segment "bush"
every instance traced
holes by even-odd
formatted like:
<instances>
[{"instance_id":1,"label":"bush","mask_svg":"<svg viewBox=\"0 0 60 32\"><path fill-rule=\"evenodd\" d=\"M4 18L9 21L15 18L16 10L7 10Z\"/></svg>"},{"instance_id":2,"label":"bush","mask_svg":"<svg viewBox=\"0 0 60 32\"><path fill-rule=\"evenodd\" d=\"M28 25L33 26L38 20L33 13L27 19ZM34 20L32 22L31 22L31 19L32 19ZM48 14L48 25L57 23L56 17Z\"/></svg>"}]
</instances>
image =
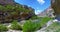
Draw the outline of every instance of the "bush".
<instances>
[{"instance_id":1,"label":"bush","mask_svg":"<svg viewBox=\"0 0 60 32\"><path fill-rule=\"evenodd\" d=\"M16 21L18 20L13 20L12 24L11 22L11 27L10 28L14 30L22 30L22 29L21 25Z\"/></svg>"},{"instance_id":2,"label":"bush","mask_svg":"<svg viewBox=\"0 0 60 32\"><path fill-rule=\"evenodd\" d=\"M25 24L24 22L23 28L23 32L33 32L37 30L41 27L39 23L40 22L36 23L31 21L32 20L27 20Z\"/></svg>"},{"instance_id":3,"label":"bush","mask_svg":"<svg viewBox=\"0 0 60 32\"><path fill-rule=\"evenodd\" d=\"M0 24L0 32L3 31L7 31L9 29L4 25Z\"/></svg>"}]
</instances>

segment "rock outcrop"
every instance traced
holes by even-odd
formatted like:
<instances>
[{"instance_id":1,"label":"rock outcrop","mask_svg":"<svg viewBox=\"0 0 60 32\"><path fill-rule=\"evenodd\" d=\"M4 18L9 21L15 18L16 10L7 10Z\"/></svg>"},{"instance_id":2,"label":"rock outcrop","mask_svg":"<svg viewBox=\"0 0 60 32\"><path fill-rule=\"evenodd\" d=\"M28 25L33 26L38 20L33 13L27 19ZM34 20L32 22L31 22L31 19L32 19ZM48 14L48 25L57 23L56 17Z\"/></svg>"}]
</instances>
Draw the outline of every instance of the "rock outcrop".
<instances>
[{"instance_id":1,"label":"rock outcrop","mask_svg":"<svg viewBox=\"0 0 60 32\"><path fill-rule=\"evenodd\" d=\"M60 14L60 0L50 0L52 1L51 5L54 10L56 15Z\"/></svg>"},{"instance_id":2,"label":"rock outcrop","mask_svg":"<svg viewBox=\"0 0 60 32\"><path fill-rule=\"evenodd\" d=\"M54 10L55 13L53 14L55 14L57 19L60 20L60 0L51 0L51 6Z\"/></svg>"}]
</instances>

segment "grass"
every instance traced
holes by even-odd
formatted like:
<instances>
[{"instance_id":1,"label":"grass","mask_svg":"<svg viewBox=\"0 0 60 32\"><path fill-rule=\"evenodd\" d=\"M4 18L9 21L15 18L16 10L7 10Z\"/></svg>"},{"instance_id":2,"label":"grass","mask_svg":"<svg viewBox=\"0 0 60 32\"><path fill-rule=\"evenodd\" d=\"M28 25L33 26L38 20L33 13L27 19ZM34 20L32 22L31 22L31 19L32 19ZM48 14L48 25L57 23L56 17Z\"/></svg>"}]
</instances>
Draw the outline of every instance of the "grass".
<instances>
[{"instance_id":1,"label":"grass","mask_svg":"<svg viewBox=\"0 0 60 32\"><path fill-rule=\"evenodd\" d=\"M45 17L40 20L36 22L35 22L31 20L26 20L26 21L23 25L23 26L20 25L17 20L13 20L12 24L11 22L11 27L9 27L13 30L22 30L24 32L34 32L40 29L42 28L40 27L42 27L50 20L52 19L48 17ZM0 29L2 30L6 30L4 29L8 30L7 29L6 26L2 26L1 24L0 28L1 27ZM52 25L55 26L55 25L56 24ZM40 19L40 18L39 17L39 19Z\"/></svg>"},{"instance_id":2,"label":"grass","mask_svg":"<svg viewBox=\"0 0 60 32\"><path fill-rule=\"evenodd\" d=\"M0 24L0 32L4 31L8 31L8 30L7 26L6 26L2 24Z\"/></svg>"},{"instance_id":3,"label":"grass","mask_svg":"<svg viewBox=\"0 0 60 32\"><path fill-rule=\"evenodd\" d=\"M23 28L23 32L33 32L37 30L41 29L41 27L42 27L50 20L52 19L48 17L45 17L40 20L42 21L39 20L38 22L34 22L30 20L26 21L26 23L24 23Z\"/></svg>"},{"instance_id":4,"label":"grass","mask_svg":"<svg viewBox=\"0 0 60 32\"><path fill-rule=\"evenodd\" d=\"M43 17L45 18L42 18L40 22L41 26L43 26L50 20L52 19L48 17Z\"/></svg>"},{"instance_id":5,"label":"grass","mask_svg":"<svg viewBox=\"0 0 60 32\"><path fill-rule=\"evenodd\" d=\"M39 29L40 28L40 24L38 23L32 22L31 20L27 20L25 24L23 26L23 32L33 32Z\"/></svg>"},{"instance_id":6,"label":"grass","mask_svg":"<svg viewBox=\"0 0 60 32\"><path fill-rule=\"evenodd\" d=\"M46 32L52 32L50 31L55 32L60 32L60 23L56 22L54 23L47 28L46 27Z\"/></svg>"}]
</instances>

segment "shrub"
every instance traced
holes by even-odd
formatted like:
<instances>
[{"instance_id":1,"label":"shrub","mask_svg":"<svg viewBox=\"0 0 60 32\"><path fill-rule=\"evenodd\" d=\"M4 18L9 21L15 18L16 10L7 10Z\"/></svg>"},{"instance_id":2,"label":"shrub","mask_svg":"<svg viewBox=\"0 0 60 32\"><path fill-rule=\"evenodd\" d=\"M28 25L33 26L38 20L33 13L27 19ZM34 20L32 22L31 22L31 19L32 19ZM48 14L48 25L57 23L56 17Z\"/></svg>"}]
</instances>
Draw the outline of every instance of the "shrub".
<instances>
[{"instance_id":1,"label":"shrub","mask_svg":"<svg viewBox=\"0 0 60 32\"><path fill-rule=\"evenodd\" d=\"M40 27L39 21L38 23L37 23L30 21L32 20L27 20L25 24L24 22L23 28L23 32L34 32L34 31L39 29Z\"/></svg>"},{"instance_id":2,"label":"shrub","mask_svg":"<svg viewBox=\"0 0 60 32\"><path fill-rule=\"evenodd\" d=\"M22 30L22 29L21 25L16 21L18 20L13 20L12 24L11 22L11 27L10 28L14 30Z\"/></svg>"},{"instance_id":3,"label":"shrub","mask_svg":"<svg viewBox=\"0 0 60 32\"><path fill-rule=\"evenodd\" d=\"M4 25L0 24L0 32L3 31L7 31L9 29Z\"/></svg>"},{"instance_id":4,"label":"shrub","mask_svg":"<svg viewBox=\"0 0 60 32\"><path fill-rule=\"evenodd\" d=\"M3 10L4 12L5 8L5 7L1 5L0 6L0 10Z\"/></svg>"}]
</instances>

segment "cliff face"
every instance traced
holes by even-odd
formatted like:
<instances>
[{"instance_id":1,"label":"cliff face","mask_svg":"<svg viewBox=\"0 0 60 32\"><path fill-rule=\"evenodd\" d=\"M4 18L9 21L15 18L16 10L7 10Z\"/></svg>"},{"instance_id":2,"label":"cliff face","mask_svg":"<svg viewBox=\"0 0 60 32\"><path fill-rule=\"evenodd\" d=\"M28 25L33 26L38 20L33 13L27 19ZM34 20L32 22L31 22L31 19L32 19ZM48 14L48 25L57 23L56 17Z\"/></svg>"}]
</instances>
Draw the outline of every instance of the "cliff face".
<instances>
[{"instance_id":1,"label":"cliff face","mask_svg":"<svg viewBox=\"0 0 60 32\"><path fill-rule=\"evenodd\" d=\"M55 13L54 13L56 16L56 20L57 18L60 22L60 0L51 0L51 5L54 10Z\"/></svg>"},{"instance_id":2,"label":"cliff face","mask_svg":"<svg viewBox=\"0 0 60 32\"><path fill-rule=\"evenodd\" d=\"M51 5L54 10L54 11L56 15L60 14L60 0L51 0Z\"/></svg>"},{"instance_id":3,"label":"cliff face","mask_svg":"<svg viewBox=\"0 0 60 32\"><path fill-rule=\"evenodd\" d=\"M7 22L11 22L13 20L18 20L19 21L28 19L35 15L34 13L34 9L25 5L18 4L13 1L15 0L0 0L0 22L5 22L3 23Z\"/></svg>"},{"instance_id":4,"label":"cliff face","mask_svg":"<svg viewBox=\"0 0 60 32\"><path fill-rule=\"evenodd\" d=\"M49 7L39 14L38 15L38 16L43 17L53 17L53 13L55 12L53 10L50 5Z\"/></svg>"}]
</instances>

